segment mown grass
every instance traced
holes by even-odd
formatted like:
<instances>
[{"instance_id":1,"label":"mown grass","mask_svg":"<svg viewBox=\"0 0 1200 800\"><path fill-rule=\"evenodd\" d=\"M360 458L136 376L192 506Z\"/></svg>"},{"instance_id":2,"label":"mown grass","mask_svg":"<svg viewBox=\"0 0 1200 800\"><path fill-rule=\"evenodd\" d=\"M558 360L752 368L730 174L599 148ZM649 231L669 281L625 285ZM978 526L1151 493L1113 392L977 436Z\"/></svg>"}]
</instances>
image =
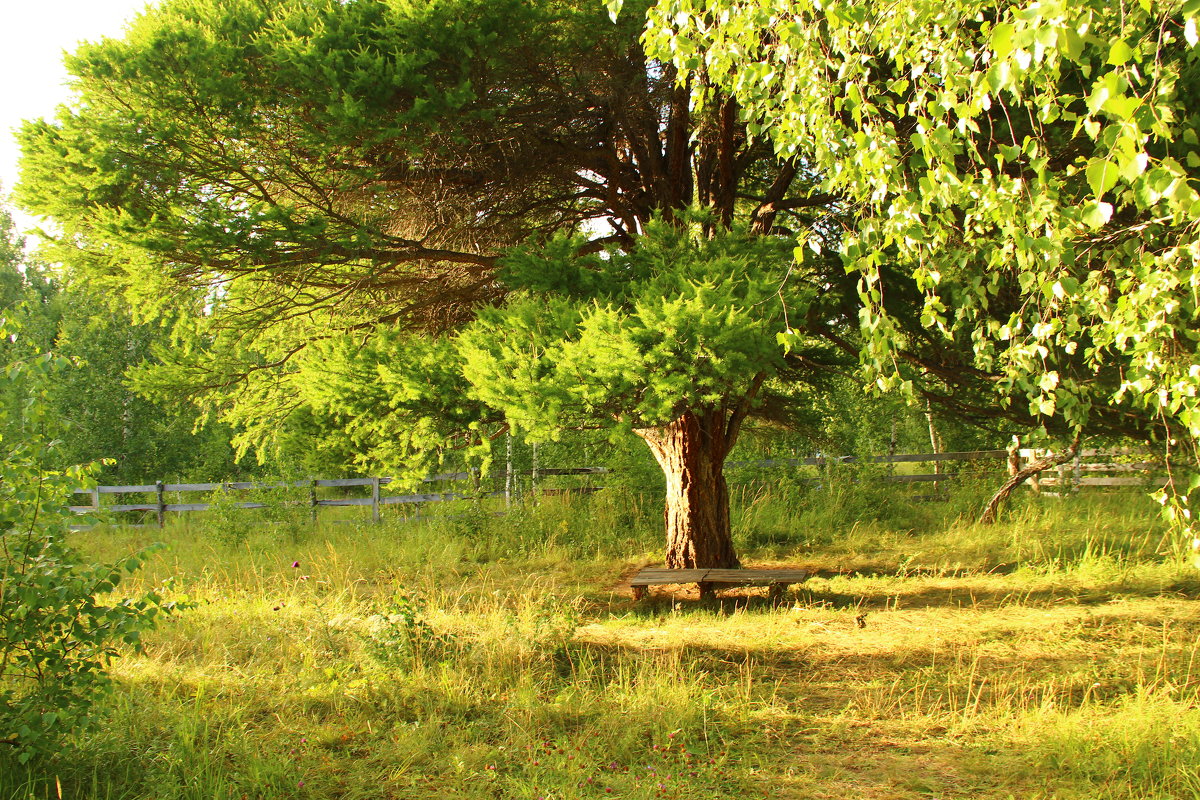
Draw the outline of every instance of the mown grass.
<instances>
[{"instance_id":1,"label":"mown grass","mask_svg":"<svg viewBox=\"0 0 1200 800\"><path fill-rule=\"evenodd\" d=\"M815 575L776 607L754 589L700 603L689 586L633 604L622 578L657 557L661 537L657 500L626 490L541 502L501 518L459 507L451 516L420 521L261 527L240 539L212 535L201 515L163 531L98 530L79 536L87 553L109 558L154 540L166 542L129 591L172 580L170 592L196 604L147 637L145 650L112 665L119 689L102 705L100 726L78 736L60 756L25 770L0 766L0 798L220 799L261 798L846 798L1200 798L1200 712L1197 707L1200 580L1158 525L1152 503L1136 493L1019 501L998 525L983 529L969 521L989 480L983 475L940 502L917 502L903 489L826 481L820 488L753 484L735 491L737 537L747 564L807 566Z\"/></svg>"}]
</instances>

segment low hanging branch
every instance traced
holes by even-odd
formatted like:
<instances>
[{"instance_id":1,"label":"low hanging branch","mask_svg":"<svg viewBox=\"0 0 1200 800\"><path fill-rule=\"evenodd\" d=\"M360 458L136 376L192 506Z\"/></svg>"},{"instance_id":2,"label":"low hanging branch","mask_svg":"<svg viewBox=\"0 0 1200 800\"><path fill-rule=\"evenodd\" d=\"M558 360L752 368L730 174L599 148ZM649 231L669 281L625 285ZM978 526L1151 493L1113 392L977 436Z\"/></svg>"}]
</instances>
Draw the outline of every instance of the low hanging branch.
<instances>
[{"instance_id":1,"label":"low hanging branch","mask_svg":"<svg viewBox=\"0 0 1200 800\"><path fill-rule=\"evenodd\" d=\"M999 507L1011 494L1014 490L1028 479L1046 470L1062 464L1074 458L1079 451L1080 435L1076 434L1071 446L1066 450L1056 453L1051 453L1041 459L1032 462L1016 472L1006 481L989 501L979 519L980 524L994 524L997 520Z\"/></svg>"}]
</instances>

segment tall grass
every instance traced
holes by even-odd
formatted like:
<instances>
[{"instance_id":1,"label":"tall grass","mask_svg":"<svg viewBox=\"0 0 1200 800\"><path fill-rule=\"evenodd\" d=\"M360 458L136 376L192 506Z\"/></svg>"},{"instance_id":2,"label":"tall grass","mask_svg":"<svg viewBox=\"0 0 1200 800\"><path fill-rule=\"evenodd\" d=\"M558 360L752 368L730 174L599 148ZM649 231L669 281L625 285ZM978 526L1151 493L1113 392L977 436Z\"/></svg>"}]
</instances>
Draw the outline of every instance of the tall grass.
<instances>
[{"instance_id":1,"label":"tall grass","mask_svg":"<svg viewBox=\"0 0 1200 800\"><path fill-rule=\"evenodd\" d=\"M654 497L622 490L575 498L549 498L495 517L496 506L447 505L418 519L391 516L381 525L260 526L233 540L207 529L202 514L157 531L95 530L77 540L90 553L110 558L159 537L168 545L133 583L161 585L196 604L113 665L119 688L104 708L105 724L54 759L22 768L0 758L0 798L126 798L136 800L276 798L907 797L1197 797L1199 582L1174 552L1146 499L1129 494L1018 501L996 527L972 522L987 481L932 502L912 488L826 480L821 487L760 482L734 491L736 536L745 562L803 564L815 573L778 607L752 589L705 604L684 593L632 603L620 579L661 553L661 509Z\"/></svg>"}]
</instances>

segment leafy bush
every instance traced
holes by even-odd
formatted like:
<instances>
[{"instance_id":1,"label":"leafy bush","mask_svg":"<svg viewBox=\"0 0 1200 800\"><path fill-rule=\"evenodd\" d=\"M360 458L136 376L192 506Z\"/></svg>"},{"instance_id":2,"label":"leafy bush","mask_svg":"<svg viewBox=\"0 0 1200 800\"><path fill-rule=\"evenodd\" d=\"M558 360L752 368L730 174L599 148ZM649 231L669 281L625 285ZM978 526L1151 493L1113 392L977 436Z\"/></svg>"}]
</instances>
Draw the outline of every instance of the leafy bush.
<instances>
[{"instance_id":1,"label":"leafy bush","mask_svg":"<svg viewBox=\"0 0 1200 800\"><path fill-rule=\"evenodd\" d=\"M79 467L51 472L41 467L52 459L54 443L47 434L55 425L46 409L44 389L52 375L69 364L49 356L40 356L11 364L1 380L22 382L24 398L21 425L5 428L23 434L16 444L5 442L0 463L0 740L14 748L15 759L24 764L36 755L52 753L66 734L87 724L94 699L112 686L104 667L123 647L139 645L141 633L152 626L157 616L175 607L153 592L136 599L108 600L124 575L140 568L146 550L113 564L87 563L67 544L71 514L66 508L72 489L86 482L94 469ZM0 424L10 422L8 408L0 407Z\"/></svg>"},{"instance_id":2,"label":"leafy bush","mask_svg":"<svg viewBox=\"0 0 1200 800\"><path fill-rule=\"evenodd\" d=\"M311 525L309 489L293 477L261 477L255 488L233 490L222 487L212 492L208 497L209 507L205 515L204 529L207 535L229 546L241 545L248 539L253 531L263 525L279 525L293 542L298 541L300 533ZM256 503L258 507L250 508L242 507L246 503Z\"/></svg>"},{"instance_id":3,"label":"leafy bush","mask_svg":"<svg viewBox=\"0 0 1200 800\"><path fill-rule=\"evenodd\" d=\"M447 632L438 632L425 617L425 601L421 596L402 593L397 593L382 611L368 618L369 629L365 637L365 643L368 653L382 665L408 667L418 662L442 660L456 643L456 637Z\"/></svg>"}]
</instances>

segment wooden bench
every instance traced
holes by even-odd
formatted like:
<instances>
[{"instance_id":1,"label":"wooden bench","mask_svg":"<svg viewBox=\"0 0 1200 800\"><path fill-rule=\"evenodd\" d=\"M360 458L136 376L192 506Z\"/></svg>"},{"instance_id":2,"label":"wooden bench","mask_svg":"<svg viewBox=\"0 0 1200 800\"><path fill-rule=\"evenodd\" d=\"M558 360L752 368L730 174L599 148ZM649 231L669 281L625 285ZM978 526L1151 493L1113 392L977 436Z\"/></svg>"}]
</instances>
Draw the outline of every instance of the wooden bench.
<instances>
[{"instance_id":1,"label":"wooden bench","mask_svg":"<svg viewBox=\"0 0 1200 800\"><path fill-rule=\"evenodd\" d=\"M787 585L804 582L810 574L806 570L783 569L668 569L647 567L643 569L629 581L634 600L644 599L649 586L655 585L697 583L701 598L711 597L717 588L724 588L732 586L768 586L771 600L779 599Z\"/></svg>"}]
</instances>

